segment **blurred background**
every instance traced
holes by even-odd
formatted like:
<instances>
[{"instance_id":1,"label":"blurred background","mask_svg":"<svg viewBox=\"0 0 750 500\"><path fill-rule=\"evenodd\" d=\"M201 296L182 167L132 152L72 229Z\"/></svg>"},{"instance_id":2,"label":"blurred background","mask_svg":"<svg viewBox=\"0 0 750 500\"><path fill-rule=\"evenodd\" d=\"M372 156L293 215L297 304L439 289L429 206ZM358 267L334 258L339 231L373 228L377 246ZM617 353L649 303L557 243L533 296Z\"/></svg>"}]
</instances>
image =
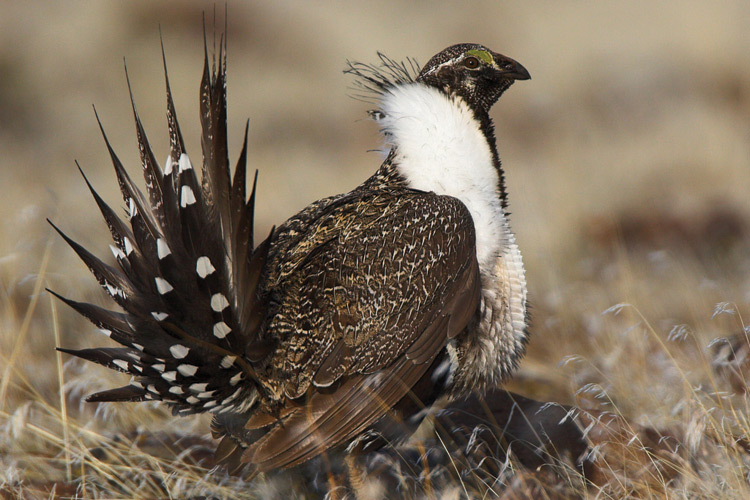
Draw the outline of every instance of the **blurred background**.
<instances>
[{"instance_id":1,"label":"blurred background","mask_svg":"<svg viewBox=\"0 0 750 500\"><path fill-rule=\"evenodd\" d=\"M645 1L551 2L529 0L522 2L228 2L228 110L232 162L239 153L245 120L249 119L249 165L260 170L257 209L259 235L314 200L354 188L379 166L381 138L366 115L368 105L348 97L352 80L341 72L347 59L374 63L378 49L397 59L415 57L421 64L448 45L475 41L522 62L533 79L515 84L493 109L500 154L506 172L513 226L525 259L534 318L530 352L511 386L533 397L584 404L578 388L591 381L602 385L628 416L656 421L671 419L669 409L683 395L674 393L674 380L684 380L686 371L666 368L655 377L642 367L663 366L664 352L649 345L674 340L675 331L683 333L685 360L704 360L711 340L741 330L750 307L750 5L745 0L658 2ZM54 310L48 294L35 295L44 285L72 298L110 305L92 277L44 220L48 217L94 253L109 257L107 230L74 164L76 158L99 193L114 206L121 205L115 177L91 107L95 105L113 146L134 177L140 170L123 63L126 58L136 104L158 159L168 156L160 36L161 27L175 102L190 155L199 159L198 86L202 69L202 16L205 11L209 38L223 26L223 4L175 1L161 2L4 2L0 25L0 296L2 310L0 342L6 412L29 398L27 385L53 400L59 389L52 352L56 324L65 346L103 343L92 327L62 306ZM626 303L630 313L601 314L611 306ZM565 363L573 356L583 364Z\"/></svg>"}]
</instances>

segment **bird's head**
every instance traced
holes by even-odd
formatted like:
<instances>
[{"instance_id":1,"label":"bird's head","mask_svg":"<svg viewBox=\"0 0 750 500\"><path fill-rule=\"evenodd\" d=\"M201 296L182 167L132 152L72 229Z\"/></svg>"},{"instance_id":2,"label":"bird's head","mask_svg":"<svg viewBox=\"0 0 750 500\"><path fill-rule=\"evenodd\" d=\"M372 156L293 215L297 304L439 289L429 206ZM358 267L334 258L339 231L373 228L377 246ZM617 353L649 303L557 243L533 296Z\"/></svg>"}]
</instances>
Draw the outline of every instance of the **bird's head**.
<instances>
[{"instance_id":1,"label":"bird's head","mask_svg":"<svg viewBox=\"0 0 750 500\"><path fill-rule=\"evenodd\" d=\"M492 51L482 45L465 43L451 46L432 57L417 76L416 81L437 88L450 95L461 96L475 111L487 112L503 93L516 80L530 80L530 74L523 66L513 59Z\"/></svg>"},{"instance_id":2,"label":"bird's head","mask_svg":"<svg viewBox=\"0 0 750 500\"><path fill-rule=\"evenodd\" d=\"M530 80L529 72L518 62L478 44L463 43L450 46L432 57L425 66L420 69L415 60L410 58L403 62L392 59L379 52L380 64L367 64L349 61L345 72L355 76L354 97L369 102L380 103L383 97L393 93L396 87L417 83L434 88L451 97L460 97L479 115L487 115L490 109L502 94L516 80ZM383 110L375 110L370 112L376 119L383 116Z\"/></svg>"}]
</instances>

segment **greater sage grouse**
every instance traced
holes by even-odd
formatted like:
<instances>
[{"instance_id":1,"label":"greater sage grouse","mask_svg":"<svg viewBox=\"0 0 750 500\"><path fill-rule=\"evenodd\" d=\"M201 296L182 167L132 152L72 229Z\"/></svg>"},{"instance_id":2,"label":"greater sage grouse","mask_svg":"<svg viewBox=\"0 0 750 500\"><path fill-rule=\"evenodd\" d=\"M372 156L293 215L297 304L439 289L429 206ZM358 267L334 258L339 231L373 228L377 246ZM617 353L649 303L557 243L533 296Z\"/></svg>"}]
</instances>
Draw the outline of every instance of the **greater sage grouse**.
<instances>
[{"instance_id":1,"label":"greater sage grouse","mask_svg":"<svg viewBox=\"0 0 750 500\"><path fill-rule=\"evenodd\" d=\"M167 80L167 117L171 148L163 168L158 165L133 105L147 194L137 189L104 135L127 209L127 224L91 189L112 235L117 268L105 263L62 234L123 312L61 298L123 347L60 350L132 375L129 385L88 396L89 402L164 400L180 415L211 411L214 436L221 437L216 459L236 470L246 465L256 472L298 465L324 452L352 452L400 437L415 427L438 396L496 387L512 370L523 353L527 338L526 286L521 256L507 218L505 186L488 110L514 81L529 79L529 72L517 62L477 44L456 44L435 55L419 72L415 63L398 63L382 55L377 66L350 62L347 72L356 76L361 93L378 104L372 113L390 149L380 168L355 190L315 202L279 226L257 247L253 242L254 190L246 197L246 142L231 176L227 151L225 42L220 43L218 67L205 54L200 96L203 159L200 178L187 154Z\"/></svg>"}]
</instances>

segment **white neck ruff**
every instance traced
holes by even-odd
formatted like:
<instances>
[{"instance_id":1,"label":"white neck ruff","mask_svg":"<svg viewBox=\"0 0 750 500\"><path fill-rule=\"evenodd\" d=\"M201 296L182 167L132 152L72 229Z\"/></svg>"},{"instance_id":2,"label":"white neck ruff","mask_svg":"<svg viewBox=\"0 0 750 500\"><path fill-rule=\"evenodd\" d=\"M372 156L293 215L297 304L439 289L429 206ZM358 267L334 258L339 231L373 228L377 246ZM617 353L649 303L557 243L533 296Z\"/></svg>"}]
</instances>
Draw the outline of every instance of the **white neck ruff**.
<instances>
[{"instance_id":1,"label":"white neck ruff","mask_svg":"<svg viewBox=\"0 0 750 500\"><path fill-rule=\"evenodd\" d=\"M487 272L493 269L507 237L508 230L499 192L499 174L493 163L492 151L469 106L461 98L452 98L434 88L418 83L396 85L383 95L378 120L388 144L396 149L395 166L411 188L454 197L463 202L470 211L475 225L477 256L481 271Z\"/></svg>"}]
</instances>

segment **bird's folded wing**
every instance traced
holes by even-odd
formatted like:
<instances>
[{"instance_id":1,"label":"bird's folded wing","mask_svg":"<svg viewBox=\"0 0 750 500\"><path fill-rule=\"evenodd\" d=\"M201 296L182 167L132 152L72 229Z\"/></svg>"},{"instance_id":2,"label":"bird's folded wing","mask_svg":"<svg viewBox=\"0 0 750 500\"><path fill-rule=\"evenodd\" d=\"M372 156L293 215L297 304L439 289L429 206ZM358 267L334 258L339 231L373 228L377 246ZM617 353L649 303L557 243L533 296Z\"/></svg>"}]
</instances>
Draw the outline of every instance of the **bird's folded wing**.
<instances>
[{"instance_id":1,"label":"bird's folded wing","mask_svg":"<svg viewBox=\"0 0 750 500\"><path fill-rule=\"evenodd\" d=\"M404 397L426 372L447 341L465 328L478 307L480 282L474 242L473 224L466 208L457 200L428 193L412 193L408 203L400 201L397 210L386 210L379 227L363 224L349 234L338 235L337 244L317 251L298 272L307 274L301 281L303 300L320 306L316 311L323 319L309 335L317 337L315 347L307 346L305 371L312 377L308 383L300 376L303 393L288 399L280 421L246 450L243 460L263 470L296 465L328 449L349 442L381 418ZM265 418L258 415L247 423L250 429ZM352 254L358 252L362 260L352 267ZM305 321L304 312L291 309L288 314L301 313L300 320ZM366 306L378 303L374 310Z\"/></svg>"}]
</instances>

